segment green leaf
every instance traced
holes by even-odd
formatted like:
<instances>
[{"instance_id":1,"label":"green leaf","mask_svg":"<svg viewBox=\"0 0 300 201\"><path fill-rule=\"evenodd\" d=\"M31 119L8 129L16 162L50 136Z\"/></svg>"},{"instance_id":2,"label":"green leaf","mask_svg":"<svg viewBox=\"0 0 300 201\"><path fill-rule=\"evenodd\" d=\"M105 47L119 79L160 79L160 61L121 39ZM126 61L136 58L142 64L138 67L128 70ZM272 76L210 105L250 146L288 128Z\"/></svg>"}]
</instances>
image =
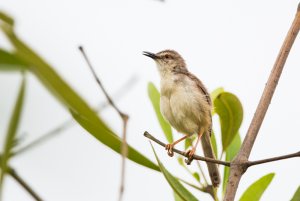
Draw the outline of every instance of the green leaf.
<instances>
[{"instance_id":1,"label":"green leaf","mask_svg":"<svg viewBox=\"0 0 300 201\"><path fill-rule=\"evenodd\" d=\"M237 133L232 141L225 151L226 157L225 155L225 160L228 161L230 161L235 157L239 150L241 146L241 138L239 133ZM228 180L229 174L229 167L224 166L226 167L224 169L223 186L223 193L225 192Z\"/></svg>"},{"instance_id":2,"label":"green leaf","mask_svg":"<svg viewBox=\"0 0 300 201\"><path fill-rule=\"evenodd\" d=\"M8 71L23 70L27 68L26 64L15 55L12 53L10 53L2 49L0 49L0 70Z\"/></svg>"},{"instance_id":3,"label":"green leaf","mask_svg":"<svg viewBox=\"0 0 300 201\"><path fill-rule=\"evenodd\" d=\"M218 96L220 94L224 92L225 92L223 87L218 87L220 88L216 88L214 91L213 90L210 94L212 101L213 104L214 102L214 101ZM216 114L215 113L215 108L213 107L212 111L212 115Z\"/></svg>"},{"instance_id":4,"label":"green leaf","mask_svg":"<svg viewBox=\"0 0 300 201\"><path fill-rule=\"evenodd\" d=\"M251 187L250 185L246 191L245 191L240 199L240 201L259 201L262 195L271 182L275 174L273 172L262 177L251 185Z\"/></svg>"},{"instance_id":5,"label":"green leaf","mask_svg":"<svg viewBox=\"0 0 300 201\"><path fill-rule=\"evenodd\" d=\"M96 138L101 142L109 147L113 150L118 153L121 153L121 147L122 143L120 138L116 135L109 129L103 124L99 124L99 122L97 121L91 121L91 119L87 119L74 112L70 111L75 120L84 128ZM139 164L155 170L159 171L159 169L157 165L156 165L137 151L129 145L128 148L127 158Z\"/></svg>"},{"instance_id":6,"label":"green leaf","mask_svg":"<svg viewBox=\"0 0 300 201\"><path fill-rule=\"evenodd\" d=\"M80 125L82 125L92 135L102 143L121 154L119 148L121 141L110 129L102 120L74 90L54 71L54 69L17 37L12 30L6 27L1 28L14 46L16 50L15 55L21 60L29 66L29 69L59 101L71 111L72 111L73 115ZM144 166L156 170L160 170L157 166L148 159L141 154L140 154L131 147L127 146L130 150L128 154L128 158L133 161Z\"/></svg>"},{"instance_id":7,"label":"green leaf","mask_svg":"<svg viewBox=\"0 0 300 201\"><path fill-rule=\"evenodd\" d=\"M212 147L216 158L218 158L218 153L217 144L214 131L212 131L210 140L211 140Z\"/></svg>"},{"instance_id":8,"label":"green leaf","mask_svg":"<svg viewBox=\"0 0 300 201\"><path fill-rule=\"evenodd\" d=\"M196 171L195 173L194 171L193 176L199 183L200 181L200 177L198 173Z\"/></svg>"},{"instance_id":9,"label":"green leaf","mask_svg":"<svg viewBox=\"0 0 300 201\"><path fill-rule=\"evenodd\" d=\"M180 163L180 165L185 167L185 165L183 157L179 157L177 158L179 165Z\"/></svg>"},{"instance_id":10,"label":"green leaf","mask_svg":"<svg viewBox=\"0 0 300 201\"><path fill-rule=\"evenodd\" d=\"M207 187L201 188L203 187L199 187L199 185L196 185L191 183L179 178L177 178L179 181L195 189L205 193L208 193L205 188Z\"/></svg>"},{"instance_id":11,"label":"green leaf","mask_svg":"<svg viewBox=\"0 0 300 201\"><path fill-rule=\"evenodd\" d=\"M293 201L300 201L300 185L293 196L294 197L290 200Z\"/></svg>"},{"instance_id":12,"label":"green leaf","mask_svg":"<svg viewBox=\"0 0 300 201\"><path fill-rule=\"evenodd\" d=\"M9 125L5 140L4 147L2 154L1 161L0 184L0 188L2 188L3 181L5 173L8 171L8 165L9 159L12 153L12 149L14 144L21 115L25 91L25 84L26 86L25 78L23 78L18 94L16 102L13 111L9 124ZM1 193L1 189L0 189L0 195Z\"/></svg>"},{"instance_id":13,"label":"green leaf","mask_svg":"<svg viewBox=\"0 0 300 201\"><path fill-rule=\"evenodd\" d=\"M11 17L4 13L0 11L0 20L6 23L11 26L15 25L14 24L14 21Z\"/></svg>"},{"instance_id":14,"label":"green leaf","mask_svg":"<svg viewBox=\"0 0 300 201\"><path fill-rule=\"evenodd\" d=\"M214 101L219 95L220 94L226 91L224 89L223 87L218 87L220 88L217 88L211 92L211 95L210 93L212 101Z\"/></svg>"},{"instance_id":15,"label":"green leaf","mask_svg":"<svg viewBox=\"0 0 300 201\"><path fill-rule=\"evenodd\" d=\"M215 98L214 103L215 111L218 115L220 119L222 136L222 144L223 150L227 150L226 149L233 139L237 133L239 129L242 122L243 116L243 109L241 103L237 97L233 94L228 92L225 92L221 93Z\"/></svg>"},{"instance_id":16,"label":"green leaf","mask_svg":"<svg viewBox=\"0 0 300 201\"><path fill-rule=\"evenodd\" d=\"M196 135L192 135L192 136L188 138L185 140L184 149L186 150L190 147L192 147L193 143L197 137Z\"/></svg>"},{"instance_id":17,"label":"green leaf","mask_svg":"<svg viewBox=\"0 0 300 201\"><path fill-rule=\"evenodd\" d=\"M148 83L148 95L151 101L153 107L155 111L157 118L162 129L168 142L171 143L173 142L173 138L171 126L170 125L163 117L160 110L160 94L159 92L153 83L149 82L151 83Z\"/></svg>"},{"instance_id":18,"label":"green leaf","mask_svg":"<svg viewBox=\"0 0 300 201\"><path fill-rule=\"evenodd\" d=\"M158 163L160 169L167 181L177 195L184 201L197 201L197 199L174 177L163 165L159 159L156 153L152 144L151 143L152 148Z\"/></svg>"},{"instance_id":19,"label":"green leaf","mask_svg":"<svg viewBox=\"0 0 300 201\"><path fill-rule=\"evenodd\" d=\"M182 197L180 197L175 193L177 192L173 192L174 196L174 200L177 201L184 201L180 198Z\"/></svg>"}]
</instances>

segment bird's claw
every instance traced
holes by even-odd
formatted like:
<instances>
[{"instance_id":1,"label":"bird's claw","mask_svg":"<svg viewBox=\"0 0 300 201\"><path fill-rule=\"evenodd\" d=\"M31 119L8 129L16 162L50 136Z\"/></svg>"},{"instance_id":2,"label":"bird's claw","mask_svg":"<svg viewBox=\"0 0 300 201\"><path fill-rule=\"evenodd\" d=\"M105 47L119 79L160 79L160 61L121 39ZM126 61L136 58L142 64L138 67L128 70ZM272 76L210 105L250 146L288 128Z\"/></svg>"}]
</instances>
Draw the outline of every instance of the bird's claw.
<instances>
[{"instance_id":1,"label":"bird's claw","mask_svg":"<svg viewBox=\"0 0 300 201\"><path fill-rule=\"evenodd\" d=\"M193 160L193 156L195 152L195 151L196 150L193 149L189 150L185 152L185 156L188 158L185 159L185 163L188 165L190 165Z\"/></svg>"},{"instance_id":2,"label":"bird's claw","mask_svg":"<svg viewBox=\"0 0 300 201\"><path fill-rule=\"evenodd\" d=\"M174 156L173 147L173 145L172 144L168 144L165 146L165 150L166 149L169 156L172 157Z\"/></svg>"}]
</instances>

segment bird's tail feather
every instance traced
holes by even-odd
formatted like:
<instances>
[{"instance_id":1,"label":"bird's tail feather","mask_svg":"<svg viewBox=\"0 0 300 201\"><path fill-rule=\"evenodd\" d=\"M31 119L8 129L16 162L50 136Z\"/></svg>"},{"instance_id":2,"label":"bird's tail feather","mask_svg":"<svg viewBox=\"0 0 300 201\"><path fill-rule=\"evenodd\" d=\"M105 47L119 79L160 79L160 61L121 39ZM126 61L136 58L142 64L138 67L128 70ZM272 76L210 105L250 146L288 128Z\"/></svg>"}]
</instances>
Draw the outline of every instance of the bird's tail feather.
<instances>
[{"instance_id":1,"label":"bird's tail feather","mask_svg":"<svg viewBox=\"0 0 300 201\"><path fill-rule=\"evenodd\" d=\"M205 157L211 158L215 159L215 157L211 143L209 134L207 131L202 137L201 141L203 150ZM220 183L220 176L219 172L218 165L214 163L211 163L207 162L207 165L208 169L212 184L214 187L218 187Z\"/></svg>"}]
</instances>

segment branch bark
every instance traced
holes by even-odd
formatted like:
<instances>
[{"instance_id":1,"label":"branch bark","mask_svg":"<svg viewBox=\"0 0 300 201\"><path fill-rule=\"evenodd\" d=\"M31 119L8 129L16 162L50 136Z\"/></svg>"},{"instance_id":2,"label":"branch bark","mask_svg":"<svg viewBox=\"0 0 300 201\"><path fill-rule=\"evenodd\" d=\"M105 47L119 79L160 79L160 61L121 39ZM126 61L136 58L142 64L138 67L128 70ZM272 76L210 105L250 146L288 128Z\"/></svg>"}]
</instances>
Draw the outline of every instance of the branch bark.
<instances>
[{"instance_id":1,"label":"branch bark","mask_svg":"<svg viewBox=\"0 0 300 201\"><path fill-rule=\"evenodd\" d=\"M206 157L204 157L194 154L192 158L192 160L199 160L207 162L214 163L230 167L230 162L223 161L210 158ZM144 133L144 136L155 142L160 145L164 147L166 146L166 144L157 139L149 133L146 130ZM181 155L185 157L188 157L185 151L181 151L177 149L173 148L173 152L174 152Z\"/></svg>"},{"instance_id":2,"label":"branch bark","mask_svg":"<svg viewBox=\"0 0 300 201\"><path fill-rule=\"evenodd\" d=\"M249 167L261 164L277 161L291 158L300 157L300 151L294 153L280 156L270 158L259 160L251 161L247 161L240 164L237 165L239 165L245 170ZM198 160L217 164L222 165L229 167L235 164L234 163L233 161L226 161L218 160L206 157L203 157L195 154L192 158L194 160ZM167 146L165 145L167 144L159 140L146 131L144 132L144 136L155 142L163 147ZM176 153L185 157L188 157L185 151L183 151L173 148L173 151Z\"/></svg>"},{"instance_id":3,"label":"branch bark","mask_svg":"<svg viewBox=\"0 0 300 201\"><path fill-rule=\"evenodd\" d=\"M274 157L266 159L259 160L253 161L248 161L247 163L247 167L248 167L261 164L272 162L276 161L281 160L297 157L300 157L300 151L295 153L279 156L278 157Z\"/></svg>"},{"instance_id":4,"label":"branch bark","mask_svg":"<svg viewBox=\"0 0 300 201\"><path fill-rule=\"evenodd\" d=\"M245 164L247 164L249 156L251 152L254 143L270 103L278 82L285 63L290 51L292 46L299 31L300 25L300 5L299 3L296 15L278 55L269 78L262 95L259 103L242 145L240 150L235 158L231 164L229 179L224 199L226 201L233 201L241 178L247 167L245 169Z\"/></svg>"}]
</instances>

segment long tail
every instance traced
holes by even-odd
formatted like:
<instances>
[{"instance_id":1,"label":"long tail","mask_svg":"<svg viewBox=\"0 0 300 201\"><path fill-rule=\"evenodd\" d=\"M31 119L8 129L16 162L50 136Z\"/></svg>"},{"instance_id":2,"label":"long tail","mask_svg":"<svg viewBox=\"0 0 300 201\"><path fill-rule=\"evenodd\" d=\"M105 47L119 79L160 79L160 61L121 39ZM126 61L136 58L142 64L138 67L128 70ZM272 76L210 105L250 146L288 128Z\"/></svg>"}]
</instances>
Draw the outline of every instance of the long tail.
<instances>
[{"instance_id":1,"label":"long tail","mask_svg":"<svg viewBox=\"0 0 300 201\"><path fill-rule=\"evenodd\" d=\"M203 150L205 157L207 157L215 159L215 156L212 147L210 139L210 135L209 132L206 132L202 137L201 141L202 143ZM220 183L220 176L219 172L218 165L214 163L211 163L207 162L207 165L208 169L212 184L214 187L218 187Z\"/></svg>"}]
</instances>

